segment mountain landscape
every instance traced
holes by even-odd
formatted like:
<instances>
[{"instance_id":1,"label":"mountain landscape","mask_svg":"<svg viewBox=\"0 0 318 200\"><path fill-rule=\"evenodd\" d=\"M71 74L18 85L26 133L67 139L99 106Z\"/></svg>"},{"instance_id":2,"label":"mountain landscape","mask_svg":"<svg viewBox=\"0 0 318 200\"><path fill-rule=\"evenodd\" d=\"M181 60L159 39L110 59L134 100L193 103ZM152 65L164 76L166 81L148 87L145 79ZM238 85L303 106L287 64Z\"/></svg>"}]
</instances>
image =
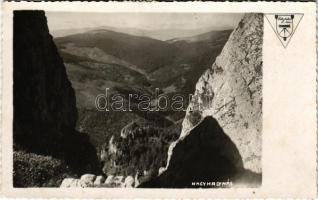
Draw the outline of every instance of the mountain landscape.
<instances>
[{"instance_id":1,"label":"mountain landscape","mask_svg":"<svg viewBox=\"0 0 318 200\"><path fill-rule=\"evenodd\" d=\"M60 186L65 187L163 187L172 188L203 187L190 183L204 181L230 181L238 185L242 179L250 186L259 185L261 180L261 134L262 98L261 94L262 66L261 54L262 36L262 15L247 13L235 29L207 30L193 35L188 32L175 37L171 35L161 39L153 33L141 34L136 30L105 27L100 27L65 31L59 38L50 36L44 11L16 11L14 21L14 181L16 187ZM177 95L184 96L184 103L179 111L171 108L169 103L167 109L151 110L159 107L162 99L173 99ZM129 109L104 109L111 105L107 99L100 104L96 97L114 97L120 95L122 105L129 105ZM139 106L145 99L130 97L131 94L151 96L150 109L142 110ZM204 96L210 97L213 104L206 102ZM48 172L45 168L56 169ZM97 104L105 108L99 110ZM20 78L27 75L27 79ZM203 109L196 110L198 106Z\"/></svg>"},{"instance_id":2,"label":"mountain landscape","mask_svg":"<svg viewBox=\"0 0 318 200\"><path fill-rule=\"evenodd\" d=\"M158 172L159 168L165 166L167 149L170 143L178 137L181 129L181 124L188 102L185 103L183 112L170 110L155 112L133 110L132 112L120 112L116 111L102 112L95 110L95 99L97 95L105 93L105 88L109 88L109 95L119 93L124 95L137 93L154 95L155 88L160 89L160 93L171 97L176 94L181 94L186 97L194 92L195 83L203 72L213 63L215 58L220 52L232 30L211 31L204 34L164 41L102 29L98 29L82 33L55 38L54 40L64 61L68 75L77 95L77 105L79 112L79 119L77 125L79 131L90 133L92 143L95 145L102 158L106 158L104 169L105 173L114 175L123 174L134 175L140 171L153 171ZM136 128L126 127L132 133L140 132L144 141L121 139L120 132L129 123L136 123ZM109 151L109 140L122 151L121 156ZM151 143L148 139L148 132L157 132L152 137L161 143ZM145 152L135 156L141 148L145 148ZM122 149L128 143L130 148L126 150ZM144 162L148 163L142 167L139 163ZM116 166L109 164L116 162ZM139 149L134 153L134 148ZM158 159L154 160L155 154Z\"/></svg>"}]
</instances>

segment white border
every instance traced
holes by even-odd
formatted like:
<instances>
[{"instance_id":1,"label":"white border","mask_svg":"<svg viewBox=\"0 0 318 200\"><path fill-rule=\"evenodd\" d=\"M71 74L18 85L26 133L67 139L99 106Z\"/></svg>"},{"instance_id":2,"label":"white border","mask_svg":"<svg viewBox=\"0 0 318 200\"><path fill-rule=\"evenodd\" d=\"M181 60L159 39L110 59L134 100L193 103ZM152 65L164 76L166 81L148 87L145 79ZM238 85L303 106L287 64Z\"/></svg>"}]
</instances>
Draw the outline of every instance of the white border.
<instances>
[{"instance_id":1,"label":"white border","mask_svg":"<svg viewBox=\"0 0 318 200\"><path fill-rule=\"evenodd\" d=\"M143 2L31 2L3 2L3 58L2 81L3 85L2 108L2 174L2 193L9 197L21 197L64 198L68 197L87 198L168 198L247 198L282 197L300 197L311 198L316 196L316 73L316 31L315 27L316 13L316 6L314 2L242 2L238 3L230 2L179 2L165 3L153 2L149 3ZM264 21L263 76L263 180L261 188L251 189L149 189L91 188L84 189L52 188L12 188L12 10L30 9L34 10L82 12L218 12L245 13L250 12L273 13L304 13L304 17L301 22L288 47L284 49L268 24Z\"/></svg>"}]
</instances>

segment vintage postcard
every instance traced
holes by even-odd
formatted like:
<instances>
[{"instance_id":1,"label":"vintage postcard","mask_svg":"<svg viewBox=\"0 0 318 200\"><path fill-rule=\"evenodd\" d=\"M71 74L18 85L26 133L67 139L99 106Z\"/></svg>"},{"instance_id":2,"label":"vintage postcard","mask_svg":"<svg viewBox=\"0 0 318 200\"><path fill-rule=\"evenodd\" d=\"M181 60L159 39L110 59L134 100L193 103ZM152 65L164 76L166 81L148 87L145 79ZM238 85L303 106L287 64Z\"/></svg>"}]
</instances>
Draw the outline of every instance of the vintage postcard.
<instances>
[{"instance_id":1,"label":"vintage postcard","mask_svg":"<svg viewBox=\"0 0 318 200\"><path fill-rule=\"evenodd\" d=\"M266 198L274 197L311 198L316 197L317 185L317 170L316 52L316 6L315 2L83 2L3 2L2 7L2 60L1 79L2 83L1 165L1 194L6 197L41 198Z\"/></svg>"}]
</instances>

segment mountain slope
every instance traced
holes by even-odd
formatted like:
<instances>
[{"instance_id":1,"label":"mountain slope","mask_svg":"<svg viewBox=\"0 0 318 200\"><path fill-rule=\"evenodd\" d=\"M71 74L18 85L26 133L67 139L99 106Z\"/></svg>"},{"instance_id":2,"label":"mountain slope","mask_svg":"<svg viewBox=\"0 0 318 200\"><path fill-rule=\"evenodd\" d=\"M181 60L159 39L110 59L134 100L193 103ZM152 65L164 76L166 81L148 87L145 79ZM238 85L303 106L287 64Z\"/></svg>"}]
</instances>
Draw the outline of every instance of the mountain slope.
<instances>
[{"instance_id":1,"label":"mountain slope","mask_svg":"<svg viewBox=\"0 0 318 200\"><path fill-rule=\"evenodd\" d=\"M226 30L224 31L215 31L209 32L204 34L191 37L190 39L186 38L175 39L174 41L168 41L171 45L175 46L177 56L174 60L172 64L163 67L153 72L149 75L151 79L156 80L157 76L157 84L161 87L167 87L171 85L176 85L178 91L182 91L187 94L194 93L194 86L198 79L201 75L214 61L216 56L220 53L232 30Z\"/></svg>"},{"instance_id":2,"label":"mountain slope","mask_svg":"<svg viewBox=\"0 0 318 200\"><path fill-rule=\"evenodd\" d=\"M88 32L55 39L57 46L66 66L68 75L76 92L77 106L80 110L80 114L85 113L92 117L85 116L81 117L85 121L80 120L77 127L89 132L96 132L99 128L95 128L88 125L93 121L102 119L91 112L95 109L95 97L100 94L105 94L105 89L109 88L109 95L119 93L138 93L151 94L154 92L154 88L158 88L171 97L175 94L180 94L185 95L186 100L188 95L194 92L194 86L197 80L204 71L209 67L221 50L231 31L218 31L206 33L205 35L214 35L206 38L206 40L191 42L178 41L170 44L149 38L141 37L104 30L93 30ZM120 51L127 52L128 49L134 49L129 52L141 52L130 58L113 52ZM147 65L148 69L144 69L137 65L131 63L135 60L140 60L142 64L148 62L152 65ZM174 119L179 120L185 115L181 113L172 114ZM154 60L153 54L158 54L165 59L158 59L156 55ZM94 130L84 129L88 126L94 129ZM171 55L176 55L173 59ZM168 56L168 60L164 58Z\"/></svg>"},{"instance_id":3,"label":"mountain slope","mask_svg":"<svg viewBox=\"0 0 318 200\"><path fill-rule=\"evenodd\" d=\"M56 38L55 40L66 63L69 63L70 57L75 57L72 62L76 61L76 56L79 61L89 61L107 64L111 64L120 65L143 75L151 85L158 87L161 89L170 88L176 88L176 91L188 94L194 92L194 85L202 73L214 62L214 58L218 55L232 30L218 31L213 31L193 37L199 39L187 42L182 39L175 42L164 42L145 37L138 37L131 35L105 30L102 30L94 30L61 38Z\"/></svg>"},{"instance_id":4,"label":"mountain slope","mask_svg":"<svg viewBox=\"0 0 318 200\"><path fill-rule=\"evenodd\" d=\"M222 30L218 31L212 30L214 31L205 32L200 34L187 37L180 37L167 40L167 42L172 43L183 41L190 43L193 42L203 42L210 41L216 43L220 41L218 40L223 40L227 38L230 31L231 33L232 29L228 29L230 30Z\"/></svg>"},{"instance_id":5,"label":"mountain slope","mask_svg":"<svg viewBox=\"0 0 318 200\"><path fill-rule=\"evenodd\" d=\"M97 48L109 55L117 57L130 63L137 66L138 68L147 72L150 72L165 65L169 63L174 59L175 55L173 46L162 41L149 38L145 37L140 37L117 32L106 30L95 30L84 33L72 35L61 38L56 38L57 45L61 47L64 43L71 43L76 46L80 47L84 47Z\"/></svg>"}]
</instances>

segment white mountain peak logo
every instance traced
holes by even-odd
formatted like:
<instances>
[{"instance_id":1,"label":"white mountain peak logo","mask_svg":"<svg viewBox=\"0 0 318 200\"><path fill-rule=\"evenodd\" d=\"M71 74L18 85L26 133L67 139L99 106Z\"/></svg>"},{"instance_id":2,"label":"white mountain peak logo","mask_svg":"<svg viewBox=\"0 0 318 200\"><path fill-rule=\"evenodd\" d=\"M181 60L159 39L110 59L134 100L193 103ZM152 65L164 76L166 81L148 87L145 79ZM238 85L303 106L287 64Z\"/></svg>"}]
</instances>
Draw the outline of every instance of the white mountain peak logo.
<instances>
[{"instance_id":1,"label":"white mountain peak logo","mask_svg":"<svg viewBox=\"0 0 318 200\"><path fill-rule=\"evenodd\" d=\"M285 48L287 47L299 24L303 16L303 14L296 13L298 14L265 14L265 16L271 27L276 34L278 38L282 44Z\"/></svg>"}]
</instances>

